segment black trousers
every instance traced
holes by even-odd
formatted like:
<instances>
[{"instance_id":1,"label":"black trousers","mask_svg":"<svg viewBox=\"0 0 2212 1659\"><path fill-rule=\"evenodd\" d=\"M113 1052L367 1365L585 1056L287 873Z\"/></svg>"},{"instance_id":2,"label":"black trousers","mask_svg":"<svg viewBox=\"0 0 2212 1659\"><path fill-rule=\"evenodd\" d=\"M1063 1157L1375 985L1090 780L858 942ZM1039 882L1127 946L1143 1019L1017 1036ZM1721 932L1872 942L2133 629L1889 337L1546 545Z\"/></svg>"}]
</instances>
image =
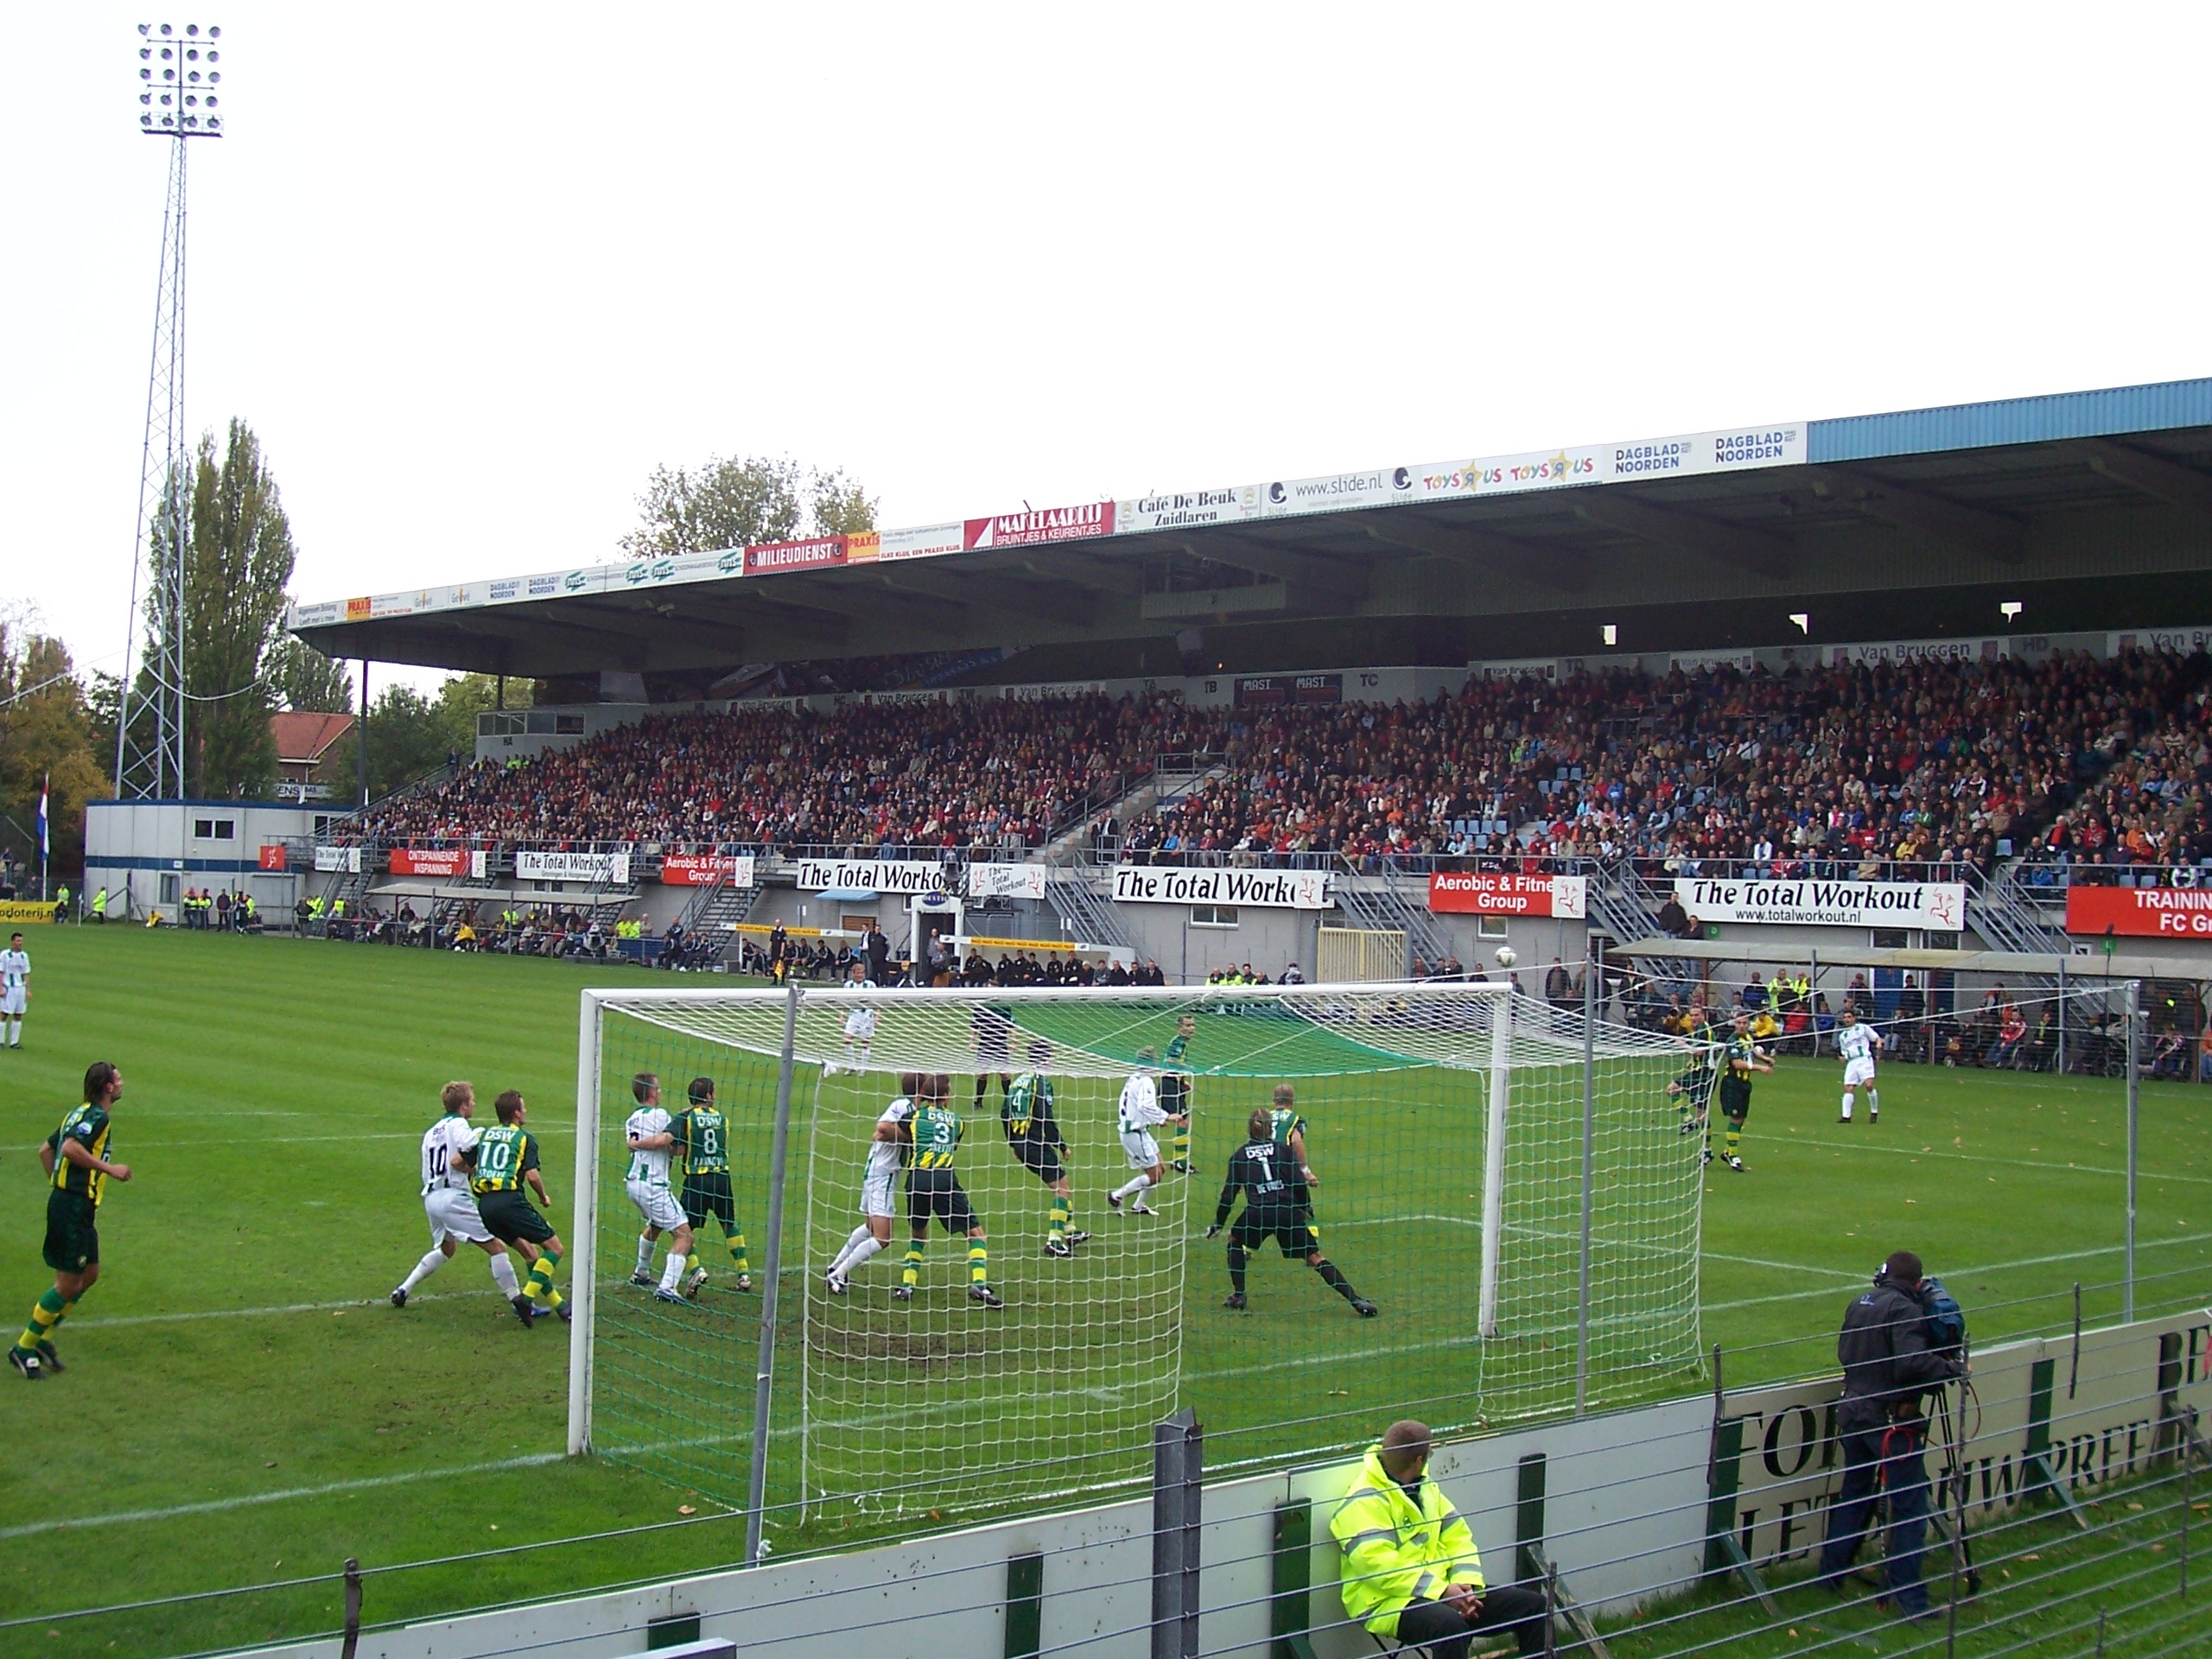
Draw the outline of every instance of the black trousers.
<instances>
[{"instance_id":1,"label":"black trousers","mask_svg":"<svg viewBox=\"0 0 2212 1659\"><path fill-rule=\"evenodd\" d=\"M1522 1656L1541 1654L1546 1644L1544 1597L1538 1592L1510 1586L1492 1587L1484 1593L1480 1614L1471 1624L1445 1602L1414 1599L1399 1615L1397 1637L1402 1646L1426 1647L1433 1659L1465 1659L1474 1634L1505 1629L1516 1637Z\"/></svg>"},{"instance_id":2,"label":"black trousers","mask_svg":"<svg viewBox=\"0 0 2212 1659\"><path fill-rule=\"evenodd\" d=\"M1911 1615L1925 1611L1930 1604L1921 1575L1930 1502L1930 1484L1923 1455L1925 1423L1911 1421L1839 1427L1847 1467L1840 1488L1828 1510L1827 1535L1821 1560L1821 1582L1840 1588L1867 1530L1878 1487L1887 1492L1889 1535L1885 1571L1887 1592L1903 1611Z\"/></svg>"}]
</instances>

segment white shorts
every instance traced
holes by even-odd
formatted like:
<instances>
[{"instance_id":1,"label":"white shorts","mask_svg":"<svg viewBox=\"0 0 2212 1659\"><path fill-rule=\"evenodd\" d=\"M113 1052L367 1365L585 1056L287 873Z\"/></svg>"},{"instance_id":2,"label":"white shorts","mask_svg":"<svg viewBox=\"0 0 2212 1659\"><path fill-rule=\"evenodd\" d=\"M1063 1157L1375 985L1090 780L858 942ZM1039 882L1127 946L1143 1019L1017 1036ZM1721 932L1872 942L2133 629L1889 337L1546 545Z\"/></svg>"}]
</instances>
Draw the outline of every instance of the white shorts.
<instances>
[{"instance_id":1,"label":"white shorts","mask_svg":"<svg viewBox=\"0 0 2212 1659\"><path fill-rule=\"evenodd\" d=\"M843 1033L846 1037L866 1041L871 1039L875 1024L875 1011L863 1009L848 1014L843 1025Z\"/></svg>"},{"instance_id":2,"label":"white shorts","mask_svg":"<svg viewBox=\"0 0 2212 1659\"><path fill-rule=\"evenodd\" d=\"M1154 1137L1148 1130L1123 1130L1119 1137L1132 1170L1147 1170L1160 1164L1161 1158Z\"/></svg>"},{"instance_id":3,"label":"white shorts","mask_svg":"<svg viewBox=\"0 0 2212 1659\"><path fill-rule=\"evenodd\" d=\"M866 1218L896 1218L896 1170L878 1173L869 1173L864 1180L859 1212Z\"/></svg>"},{"instance_id":4,"label":"white shorts","mask_svg":"<svg viewBox=\"0 0 2212 1659\"><path fill-rule=\"evenodd\" d=\"M18 987L0 992L0 1016L21 1016L26 1012L27 991L25 988Z\"/></svg>"},{"instance_id":5,"label":"white shorts","mask_svg":"<svg viewBox=\"0 0 2212 1659\"><path fill-rule=\"evenodd\" d=\"M664 1184L626 1179L626 1190L648 1225L667 1232L688 1224L680 1205L670 1187Z\"/></svg>"},{"instance_id":6,"label":"white shorts","mask_svg":"<svg viewBox=\"0 0 2212 1659\"><path fill-rule=\"evenodd\" d=\"M1876 1062L1871 1057L1847 1061L1844 1075L1844 1087L1853 1089L1861 1085L1872 1085L1876 1080Z\"/></svg>"},{"instance_id":7,"label":"white shorts","mask_svg":"<svg viewBox=\"0 0 2212 1659\"><path fill-rule=\"evenodd\" d=\"M423 1195L424 1208L429 1223L434 1248L442 1246L448 1236L470 1243L481 1243L492 1238L481 1220L474 1196L467 1191L438 1187Z\"/></svg>"}]
</instances>

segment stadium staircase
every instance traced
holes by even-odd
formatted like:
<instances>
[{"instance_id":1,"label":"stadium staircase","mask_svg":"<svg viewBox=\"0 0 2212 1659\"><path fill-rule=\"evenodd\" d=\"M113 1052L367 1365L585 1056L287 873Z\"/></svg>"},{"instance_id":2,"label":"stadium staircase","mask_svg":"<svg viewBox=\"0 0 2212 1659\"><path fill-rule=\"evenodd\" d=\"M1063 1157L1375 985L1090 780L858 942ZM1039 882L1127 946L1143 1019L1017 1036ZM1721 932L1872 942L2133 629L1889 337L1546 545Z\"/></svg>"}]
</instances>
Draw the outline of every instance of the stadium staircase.
<instances>
[{"instance_id":1,"label":"stadium staircase","mask_svg":"<svg viewBox=\"0 0 2212 1659\"><path fill-rule=\"evenodd\" d=\"M1656 914L1660 896L1645 882L1630 861L1624 858L1609 868L1600 869L1590 877L1587 887L1587 921L1624 944L1658 936L1664 932ZM1661 980L1675 983L1693 982L1702 977L1699 964L1686 958L1654 958L1649 969Z\"/></svg>"},{"instance_id":2,"label":"stadium staircase","mask_svg":"<svg viewBox=\"0 0 2212 1659\"><path fill-rule=\"evenodd\" d=\"M1406 935L1410 952L1433 966L1452 952L1448 943L1436 928L1425 906L1417 907L1408 902L1398 887L1399 875L1395 870L1377 877L1359 876L1348 861L1340 861L1333 882L1334 896L1349 925L1366 931L1396 931Z\"/></svg>"},{"instance_id":3,"label":"stadium staircase","mask_svg":"<svg viewBox=\"0 0 2212 1659\"><path fill-rule=\"evenodd\" d=\"M1101 894L1087 869L1079 865L1055 864L1047 868L1046 899L1074 939L1083 944L1117 946L1135 950L1136 945L1116 916L1110 901Z\"/></svg>"},{"instance_id":4,"label":"stadium staircase","mask_svg":"<svg viewBox=\"0 0 2212 1659\"><path fill-rule=\"evenodd\" d=\"M759 886L738 887L727 882L700 889L677 919L687 938L702 935L721 938L747 919L760 899L762 889Z\"/></svg>"},{"instance_id":5,"label":"stadium staircase","mask_svg":"<svg viewBox=\"0 0 2212 1659\"><path fill-rule=\"evenodd\" d=\"M1967 923L1993 948L2010 951L2060 955L2069 954L2072 944L2063 929L2045 920L2036 905L2024 894L2016 877L2021 866L2017 861L2003 867L1995 874L1968 887Z\"/></svg>"}]
</instances>

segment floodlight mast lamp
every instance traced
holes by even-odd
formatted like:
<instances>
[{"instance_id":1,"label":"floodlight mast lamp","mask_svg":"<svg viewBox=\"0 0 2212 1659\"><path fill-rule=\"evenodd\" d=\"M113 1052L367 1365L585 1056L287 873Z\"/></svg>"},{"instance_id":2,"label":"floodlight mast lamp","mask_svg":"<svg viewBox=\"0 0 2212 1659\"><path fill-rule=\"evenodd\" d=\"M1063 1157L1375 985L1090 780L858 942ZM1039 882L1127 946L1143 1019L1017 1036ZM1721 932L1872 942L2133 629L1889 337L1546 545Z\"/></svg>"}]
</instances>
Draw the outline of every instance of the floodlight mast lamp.
<instances>
[{"instance_id":1,"label":"floodlight mast lamp","mask_svg":"<svg viewBox=\"0 0 2212 1659\"><path fill-rule=\"evenodd\" d=\"M182 799L185 788L184 565L191 474L185 411L187 140L223 136L220 28L164 23L138 25L137 73L141 131L171 142L144 429L126 639L143 639L135 666L126 662L118 710L114 791L120 799Z\"/></svg>"}]
</instances>

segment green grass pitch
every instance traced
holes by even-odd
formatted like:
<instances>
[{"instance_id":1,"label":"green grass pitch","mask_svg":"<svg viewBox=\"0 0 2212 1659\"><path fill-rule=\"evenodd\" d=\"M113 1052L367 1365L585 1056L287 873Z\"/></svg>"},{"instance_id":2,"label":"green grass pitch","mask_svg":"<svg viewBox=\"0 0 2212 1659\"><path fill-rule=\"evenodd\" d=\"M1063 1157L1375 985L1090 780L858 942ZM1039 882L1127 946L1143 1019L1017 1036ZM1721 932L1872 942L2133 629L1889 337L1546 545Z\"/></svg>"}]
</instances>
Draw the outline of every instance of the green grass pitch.
<instances>
[{"instance_id":1,"label":"green grass pitch","mask_svg":"<svg viewBox=\"0 0 2212 1659\"><path fill-rule=\"evenodd\" d=\"M528 1095L562 1224L569 1206L577 990L644 976L533 962L115 928L37 931L26 1046L0 1060L0 1317L16 1329L48 1276L37 1257L44 1209L35 1148L73 1101L88 1060L113 1058L127 1077L116 1152L137 1173L103 1208L104 1278L58 1334L68 1373L33 1386L2 1377L11 1455L0 1466L0 1620L231 1586L280 1586L209 1602L0 1630L0 1647L59 1655L175 1653L331 1628L334 1587L283 1584L357 1555L367 1568L474 1556L370 1579L372 1621L710 1567L738 1554L740 1529L684 1491L621 1464L563 1460L567 1344L557 1325L524 1333L494 1295L479 1252L465 1250L401 1313L383 1300L425 1245L413 1147L448 1077ZM2092 1319L2117 1313L2126 1125L2118 1084L1891 1068L1879 1128L1836 1124L1836 1065L1792 1058L1759 1085L1740 1173L1711 1171L1704 1205L1704 1341L1724 1345L1732 1383L1827 1365L1840 1304L1891 1247L1917 1248L1973 1311L1978 1342L2060 1324L2078 1278ZM1249 1316L1217 1308L1226 1285L1211 1246L1191 1255L1183 1364L1201 1419L1347 1409L1359 1333L1421 1313L1371 1283L1381 1265L1449 1256L1433 1222L1352 1228L1364 1202L1345 1178L1322 1195L1330 1253L1386 1307L1377 1327L1363 1327L1300 1266L1256 1259ZM2200 1300L2212 1239L2212 1091L2147 1084L2143 1090L2142 1306ZM976 1184L1009 1276L1038 1217L1011 1215L1022 1189L995 1176ZM1110 1139L1086 1125L1077 1138L1078 1225L1098 1226ZM1356 1161L1326 1138L1332 1102L1319 1084L1300 1090L1324 1177ZM702 1519L641 1536L516 1553L511 1546L675 1521L688 1503ZM1235 1126L1206 1116L1195 1154L1217 1177ZM1214 1190L1204 1175L1177 1198L1202 1228ZM1421 1295L1472 1299L1472 1277L1444 1271ZM836 1519L781 1535L783 1548L836 1541ZM691 1408L742 1427L711 1403L728 1383L702 1384ZM716 1287L705 1315L749 1328ZM933 1243L931 1271L950 1284L955 1253ZM1452 1388L1450 1351L1436 1357L1436 1394ZM728 1372L748 1378L752 1355L741 1343Z\"/></svg>"}]
</instances>

